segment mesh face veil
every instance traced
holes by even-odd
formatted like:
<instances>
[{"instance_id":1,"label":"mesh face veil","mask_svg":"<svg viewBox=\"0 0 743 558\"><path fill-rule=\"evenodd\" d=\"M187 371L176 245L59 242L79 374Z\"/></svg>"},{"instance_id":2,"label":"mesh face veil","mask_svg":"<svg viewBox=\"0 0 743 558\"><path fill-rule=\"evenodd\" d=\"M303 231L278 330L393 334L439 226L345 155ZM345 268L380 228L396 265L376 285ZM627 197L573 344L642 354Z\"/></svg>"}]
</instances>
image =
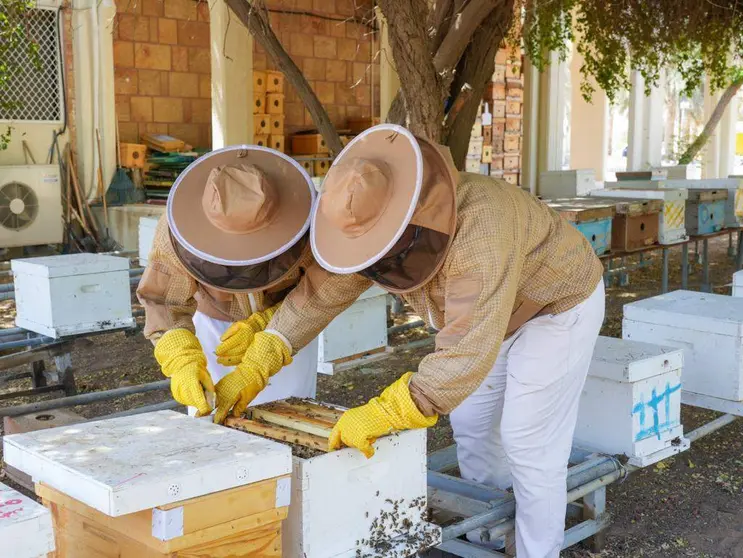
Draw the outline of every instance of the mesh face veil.
<instances>
[{"instance_id":1,"label":"mesh face veil","mask_svg":"<svg viewBox=\"0 0 743 558\"><path fill-rule=\"evenodd\" d=\"M199 282L219 290L229 292L242 292L261 291L279 282L297 267L308 246L308 235L306 234L290 248L278 256L264 262L250 265L237 265L233 266L214 263L204 260L186 250L170 234L171 243L177 256L188 272Z\"/></svg>"}]
</instances>

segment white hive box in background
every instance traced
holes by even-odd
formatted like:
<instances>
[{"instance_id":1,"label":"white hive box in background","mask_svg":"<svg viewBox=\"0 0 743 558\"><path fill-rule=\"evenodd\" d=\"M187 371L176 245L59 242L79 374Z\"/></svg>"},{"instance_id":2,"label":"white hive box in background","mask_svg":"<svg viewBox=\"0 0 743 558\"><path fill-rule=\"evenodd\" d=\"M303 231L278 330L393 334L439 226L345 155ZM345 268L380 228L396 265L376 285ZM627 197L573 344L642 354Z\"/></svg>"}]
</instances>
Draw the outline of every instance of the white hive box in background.
<instances>
[{"instance_id":1,"label":"white hive box in background","mask_svg":"<svg viewBox=\"0 0 743 558\"><path fill-rule=\"evenodd\" d=\"M23 434L10 435L4 438L4 460L10 465L32 476L35 482L40 482L109 516L115 517L198 497L291 473L291 449L285 445L214 424L208 419L200 420L172 411L160 411L127 417L109 419Z\"/></svg>"},{"instance_id":2,"label":"white hive box in background","mask_svg":"<svg viewBox=\"0 0 743 558\"><path fill-rule=\"evenodd\" d=\"M601 336L598 338L582 395L574 438L574 445L588 450L611 454L625 454L632 465L644 467L688 448L690 443L683 436L680 413L683 354L681 349Z\"/></svg>"},{"instance_id":3,"label":"white hive box in background","mask_svg":"<svg viewBox=\"0 0 743 558\"><path fill-rule=\"evenodd\" d=\"M624 305L623 338L682 348L684 352L682 402L691 405L743 415L743 298L681 290Z\"/></svg>"},{"instance_id":4,"label":"white hive box in background","mask_svg":"<svg viewBox=\"0 0 743 558\"><path fill-rule=\"evenodd\" d=\"M294 458L294 470L292 480L292 501L283 531L284 556L291 558L349 558L378 555L361 542L371 539L386 540L400 534L429 532L433 543L439 542L440 530L424 521L427 498L426 430L410 430L379 439L375 444L376 453L371 460L355 449L343 449L308 459ZM379 556L415 556L418 548L408 548L409 553L383 553Z\"/></svg>"},{"instance_id":5,"label":"white hive box in background","mask_svg":"<svg viewBox=\"0 0 743 558\"><path fill-rule=\"evenodd\" d=\"M743 222L743 179L739 178L723 178L719 179L683 180L677 179L665 181L668 188L704 189L719 190L728 190L728 197L725 206L725 219L724 223L725 227L740 227Z\"/></svg>"},{"instance_id":6,"label":"white hive box in background","mask_svg":"<svg viewBox=\"0 0 743 558\"><path fill-rule=\"evenodd\" d=\"M737 297L743 297L743 269L742 271L738 271L733 274L732 296Z\"/></svg>"},{"instance_id":7,"label":"white hive box in background","mask_svg":"<svg viewBox=\"0 0 743 558\"><path fill-rule=\"evenodd\" d=\"M0 555L15 558L43 558L55 550L54 536L51 513L43 506L6 485L0 484Z\"/></svg>"},{"instance_id":8,"label":"white hive box in background","mask_svg":"<svg viewBox=\"0 0 743 558\"><path fill-rule=\"evenodd\" d=\"M605 188L592 191L590 195L594 197L604 198L639 199L655 199L663 201L663 209L659 214L659 244L672 244L688 239L685 224L685 209L688 191L682 188L654 189L635 189L614 187L617 183L607 183Z\"/></svg>"},{"instance_id":9,"label":"white hive box in background","mask_svg":"<svg viewBox=\"0 0 743 558\"><path fill-rule=\"evenodd\" d=\"M568 198L581 197L589 195L589 193L597 188L594 169L574 169L576 170L556 171L545 171L540 173L538 191L541 197L547 199Z\"/></svg>"},{"instance_id":10,"label":"white hive box in background","mask_svg":"<svg viewBox=\"0 0 743 558\"><path fill-rule=\"evenodd\" d=\"M132 316L128 258L83 253L45 257L11 260L11 266L14 278L17 326L54 338L71 335L133 326L135 322Z\"/></svg>"},{"instance_id":11,"label":"white hive box in background","mask_svg":"<svg viewBox=\"0 0 743 558\"><path fill-rule=\"evenodd\" d=\"M149 255L152 249L156 229L159 219L154 217L141 217L139 221L138 248L138 253L139 265L144 268L147 264Z\"/></svg>"},{"instance_id":12,"label":"white hive box in background","mask_svg":"<svg viewBox=\"0 0 743 558\"><path fill-rule=\"evenodd\" d=\"M359 296L353 305L337 316L319 335L318 354L318 371L327 374L332 374L336 366L334 361L355 359L371 352L384 353L387 346L387 292L377 286L373 286Z\"/></svg>"}]
</instances>

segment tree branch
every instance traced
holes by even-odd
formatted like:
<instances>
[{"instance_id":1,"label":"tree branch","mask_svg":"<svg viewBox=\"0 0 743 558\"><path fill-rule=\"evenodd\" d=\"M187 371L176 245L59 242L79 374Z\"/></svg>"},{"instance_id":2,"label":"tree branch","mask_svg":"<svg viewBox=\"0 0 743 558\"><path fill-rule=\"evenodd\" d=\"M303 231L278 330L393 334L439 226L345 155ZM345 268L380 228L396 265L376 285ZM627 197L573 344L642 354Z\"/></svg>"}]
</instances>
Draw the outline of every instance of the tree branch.
<instances>
[{"instance_id":1,"label":"tree branch","mask_svg":"<svg viewBox=\"0 0 743 558\"><path fill-rule=\"evenodd\" d=\"M505 0L472 0L461 10L442 22L444 25L449 22L449 27L434 56L433 65L437 75L443 75L442 86L444 90L448 89L454 77L452 70L457 64L476 31L488 15L494 11L497 6L503 4ZM395 96L388 113L387 121L392 123L405 124L406 115L406 108L404 100L404 89ZM379 1L380 6L388 21L390 21L390 17L384 5L391 3ZM506 0L506 3L513 7L513 0ZM509 24L512 16L508 16ZM460 3L453 7L456 9ZM397 61L397 53L394 57Z\"/></svg>"},{"instance_id":2,"label":"tree branch","mask_svg":"<svg viewBox=\"0 0 743 558\"><path fill-rule=\"evenodd\" d=\"M453 71L476 31L487 17L499 3L492 0L472 0L459 12L454 14L449 30L434 57L434 66L438 72L447 75Z\"/></svg>"},{"instance_id":3,"label":"tree branch","mask_svg":"<svg viewBox=\"0 0 743 558\"><path fill-rule=\"evenodd\" d=\"M701 150L714 132L728 105L735 96L743 84L743 74L734 80L723 93L709 119L702 131L681 156L679 159L679 165L686 165L691 163Z\"/></svg>"},{"instance_id":4,"label":"tree branch","mask_svg":"<svg viewBox=\"0 0 743 558\"><path fill-rule=\"evenodd\" d=\"M338 154L343 148L341 140L327 113L301 71L289 56L272 30L265 11L257 8L251 0L225 0L228 5L253 36L269 55L285 76L288 82L294 87L303 103L310 113L314 122L332 154Z\"/></svg>"},{"instance_id":5,"label":"tree branch","mask_svg":"<svg viewBox=\"0 0 743 558\"><path fill-rule=\"evenodd\" d=\"M471 89L471 94L455 114L449 113L444 134L445 142L450 148L453 159L458 168L462 168L467 151L471 132L486 85L492 78L495 62L495 53L503 41L510 27L514 11L514 0L505 0L491 12L474 34L472 41L458 65L454 81L451 86L452 96L458 93L467 84ZM454 112L455 104L450 112Z\"/></svg>"},{"instance_id":6,"label":"tree branch","mask_svg":"<svg viewBox=\"0 0 743 558\"><path fill-rule=\"evenodd\" d=\"M431 37L430 48L431 53L435 53L439 48L449 28L453 12L453 0L436 0L434 7L430 12L427 27L429 31L429 36Z\"/></svg>"}]
</instances>

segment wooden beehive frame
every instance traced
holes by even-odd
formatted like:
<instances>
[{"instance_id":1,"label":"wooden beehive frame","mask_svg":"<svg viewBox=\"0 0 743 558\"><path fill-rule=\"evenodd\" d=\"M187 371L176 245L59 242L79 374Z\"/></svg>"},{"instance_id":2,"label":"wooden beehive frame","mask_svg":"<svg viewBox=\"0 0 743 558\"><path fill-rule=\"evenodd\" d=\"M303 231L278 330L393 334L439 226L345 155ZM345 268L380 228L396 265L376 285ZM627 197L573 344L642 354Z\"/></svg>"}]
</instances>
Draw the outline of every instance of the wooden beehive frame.
<instances>
[{"instance_id":1,"label":"wooden beehive frame","mask_svg":"<svg viewBox=\"0 0 743 558\"><path fill-rule=\"evenodd\" d=\"M234 428L276 440L324 452L328 452L328 439L333 427L342 414L343 410L310 400L289 399L265 404L250 408L246 411L245 418L227 418L224 425Z\"/></svg>"}]
</instances>

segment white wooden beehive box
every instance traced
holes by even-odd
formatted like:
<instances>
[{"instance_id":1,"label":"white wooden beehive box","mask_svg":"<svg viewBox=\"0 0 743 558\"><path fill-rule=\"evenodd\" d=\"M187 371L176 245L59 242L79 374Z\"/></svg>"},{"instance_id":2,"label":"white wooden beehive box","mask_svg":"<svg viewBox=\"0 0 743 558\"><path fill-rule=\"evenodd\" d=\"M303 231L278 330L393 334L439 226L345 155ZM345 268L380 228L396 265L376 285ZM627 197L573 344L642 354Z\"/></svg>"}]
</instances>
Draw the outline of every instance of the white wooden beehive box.
<instances>
[{"instance_id":1,"label":"white wooden beehive box","mask_svg":"<svg viewBox=\"0 0 743 558\"><path fill-rule=\"evenodd\" d=\"M592 191L590 195L593 197L608 198L651 199L663 200L663 209L659 214L659 244L673 244L687 239L685 220L686 201L688 197L688 190L681 188L660 188L656 189L630 188L626 187L627 182L623 182L624 188L615 187L620 183L606 183L605 188Z\"/></svg>"},{"instance_id":2,"label":"white wooden beehive box","mask_svg":"<svg viewBox=\"0 0 743 558\"><path fill-rule=\"evenodd\" d=\"M717 190L723 189L728 191L728 196L725 206L725 218L724 225L727 227L739 227L743 222L743 192L743 179L739 178L721 178L717 179L685 180L666 180L666 188L708 189Z\"/></svg>"},{"instance_id":3,"label":"white wooden beehive box","mask_svg":"<svg viewBox=\"0 0 743 558\"><path fill-rule=\"evenodd\" d=\"M743 297L743 270L734 273L733 276L732 292L732 296L737 297Z\"/></svg>"},{"instance_id":4,"label":"white wooden beehive box","mask_svg":"<svg viewBox=\"0 0 743 558\"><path fill-rule=\"evenodd\" d=\"M622 454L628 457L631 465L646 466L689 448L689 443L683 437L680 412L683 353L681 349L600 336L597 341L581 399L574 440L576 446L593 451L611 454Z\"/></svg>"},{"instance_id":5,"label":"white wooden beehive box","mask_svg":"<svg viewBox=\"0 0 743 558\"><path fill-rule=\"evenodd\" d=\"M368 352L387 348L387 292L377 286L373 286L359 296L353 305L337 316L318 336L318 372L332 374L333 370L333 361L363 355Z\"/></svg>"},{"instance_id":6,"label":"white wooden beehive box","mask_svg":"<svg viewBox=\"0 0 743 558\"><path fill-rule=\"evenodd\" d=\"M142 217L139 219L138 242L138 253L139 265L144 268L147 264L149 255L151 251L154 239L156 229L159 219L154 217Z\"/></svg>"},{"instance_id":7,"label":"white wooden beehive box","mask_svg":"<svg viewBox=\"0 0 743 558\"><path fill-rule=\"evenodd\" d=\"M592 191L597 188L594 169L572 169L574 170L556 171L544 171L539 174L539 194L544 198L570 198L586 196Z\"/></svg>"},{"instance_id":8,"label":"white wooden beehive box","mask_svg":"<svg viewBox=\"0 0 743 558\"><path fill-rule=\"evenodd\" d=\"M743 299L721 295L680 290L624 305L623 338L682 348L684 352L682 402L706 408L735 412L743 400Z\"/></svg>"},{"instance_id":9,"label":"white wooden beehive box","mask_svg":"<svg viewBox=\"0 0 743 558\"><path fill-rule=\"evenodd\" d=\"M309 400L288 399L250 408L246 418L228 418L225 425L294 444L291 505L283 527L284 558L354 558L358 556L415 556L418 551L440 542L441 528L425 521L427 506L427 463L425 430L409 430L380 438L374 443L375 455L368 460L358 449L348 448L328 452L328 436L345 409ZM314 448L309 454L305 448Z\"/></svg>"},{"instance_id":10,"label":"white wooden beehive box","mask_svg":"<svg viewBox=\"0 0 743 558\"><path fill-rule=\"evenodd\" d=\"M51 513L43 506L6 485L0 484L0 550L0 555L15 558L43 558L55 550L54 536Z\"/></svg>"},{"instance_id":11,"label":"white wooden beehive box","mask_svg":"<svg viewBox=\"0 0 743 558\"><path fill-rule=\"evenodd\" d=\"M84 253L12 260L11 265L14 278L16 309L16 326L54 338L71 335L133 326L129 272L129 259L97 254Z\"/></svg>"},{"instance_id":12,"label":"white wooden beehive box","mask_svg":"<svg viewBox=\"0 0 743 558\"><path fill-rule=\"evenodd\" d=\"M97 421L22 434L11 435L4 438L4 460L10 465L32 476L35 482L40 482L109 516L116 517L237 487L288 474L291 470L291 449L276 442L213 424L209 419L199 420L171 410Z\"/></svg>"},{"instance_id":13,"label":"white wooden beehive box","mask_svg":"<svg viewBox=\"0 0 743 558\"><path fill-rule=\"evenodd\" d=\"M292 481L292 500L283 533L284 558L306 558L355 557L360 548L362 557L368 550L362 541L368 541L370 534L392 539L406 531L413 532L428 526L423 519L426 509L427 495L426 430L411 430L380 439L374 444L376 452L373 458L367 459L359 450L346 448L308 459L295 457Z\"/></svg>"}]
</instances>

